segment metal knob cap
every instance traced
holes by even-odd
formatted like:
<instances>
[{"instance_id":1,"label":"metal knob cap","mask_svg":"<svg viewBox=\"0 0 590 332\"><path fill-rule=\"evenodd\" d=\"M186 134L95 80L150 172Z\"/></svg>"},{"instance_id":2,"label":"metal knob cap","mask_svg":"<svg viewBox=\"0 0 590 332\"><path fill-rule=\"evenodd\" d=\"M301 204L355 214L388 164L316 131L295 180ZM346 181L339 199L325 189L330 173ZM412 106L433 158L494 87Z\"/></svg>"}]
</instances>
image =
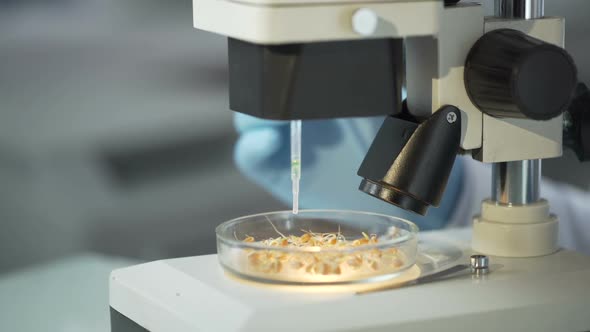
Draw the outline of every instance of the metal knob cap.
<instances>
[{"instance_id":1,"label":"metal knob cap","mask_svg":"<svg viewBox=\"0 0 590 332\"><path fill-rule=\"evenodd\" d=\"M379 18L376 13L372 10L367 8L360 8L353 13L352 20L352 26L354 31L359 34L363 36L368 36L372 35L376 32L379 22Z\"/></svg>"},{"instance_id":2,"label":"metal knob cap","mask_svg":"<svg viewBox=\"0 0 590 332\"><path fill-rule=\"evenodd\" d=\"M487 275L489 272L489 260L488 256L476 254L471 256L470 259L471 273L476 277Z\"/></svg>"},{"instance_id":3,"label":"metal knob cap","mask_svg":"<svg viewBox=\"0 0 590 332\"><path fill-rule=\"evenodd\" d=\"M482 255L472 255L470 258L470 263L472 268L477 269L485 269L489 268L489 260L488 256Z\"/></svg>"}]
</instances>

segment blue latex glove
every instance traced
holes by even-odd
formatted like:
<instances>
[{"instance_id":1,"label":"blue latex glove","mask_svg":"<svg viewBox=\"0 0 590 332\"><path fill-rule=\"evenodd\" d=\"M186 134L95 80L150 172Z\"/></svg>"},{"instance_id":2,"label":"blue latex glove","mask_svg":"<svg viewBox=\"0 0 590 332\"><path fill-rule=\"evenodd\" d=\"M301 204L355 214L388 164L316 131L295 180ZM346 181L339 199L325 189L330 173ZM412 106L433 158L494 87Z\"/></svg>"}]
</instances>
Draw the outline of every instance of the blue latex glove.
<instances>
[{"instance_id":1,"label":"blue latex glove","mask_svg":"<svg viewBox=\"0 0 590 332\"><path fill-rule=\"evenodd\" d=\"M440 208L430 208L427 216L423 217L404 210L372 197L358 190L361 179L356 173L371 143L383 121L384 117L371 117L369 118L353 118L329 120L316 120L302 121L302 169L300 193L300 207L306 209L335 209L358 210L382 213L408 219L418 224L422 230L436 229L444 227L452 213L461 190L461 175L462 163L458 158L448 183ZM240 136L235 148L235 160L240 170L249 178L264 188L290 207L292 201L290 169L290 151L289 122L264 120L241 114L235 114L235 124Z\"/></svg>"}]
</instances>

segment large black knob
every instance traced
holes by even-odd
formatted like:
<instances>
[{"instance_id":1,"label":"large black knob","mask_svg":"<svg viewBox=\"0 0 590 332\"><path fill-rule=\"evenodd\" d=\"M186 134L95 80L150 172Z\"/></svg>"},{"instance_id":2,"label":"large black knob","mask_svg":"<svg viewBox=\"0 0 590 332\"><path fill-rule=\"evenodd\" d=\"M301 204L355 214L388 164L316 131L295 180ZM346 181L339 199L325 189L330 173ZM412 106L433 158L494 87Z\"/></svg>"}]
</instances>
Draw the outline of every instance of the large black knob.
<instances>
[{"instance_id":1,"label":"large black knob","mask_svg":"<svg viewBox=\"0 0 590 332\"><path fill-rule=\"evenodd\" d=\"M537 120L547 120L557 116L566 110L573 96L577 82L577 70L572 58L564 49L529 36L519 31L510 29L501 29L488 32L475 43L467 57L464 77L466 89L473 103L483 112L495 117L527 118Z\"/></svg>"}]
</instances>

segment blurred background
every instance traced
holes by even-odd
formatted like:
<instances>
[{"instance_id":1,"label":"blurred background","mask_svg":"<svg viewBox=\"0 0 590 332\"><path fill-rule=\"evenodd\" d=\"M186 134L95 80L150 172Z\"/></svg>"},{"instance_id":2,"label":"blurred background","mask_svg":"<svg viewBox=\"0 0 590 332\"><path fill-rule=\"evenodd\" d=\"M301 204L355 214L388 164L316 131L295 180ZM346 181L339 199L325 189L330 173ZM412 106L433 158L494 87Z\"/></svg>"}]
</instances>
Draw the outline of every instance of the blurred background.
<instances>
[{"instance_id":1,"label":"blurred background","mask_svg":"<svg viewBox=\"0 0 590 332\"><path fill-rule=\"evenodd\" d=\"M281 203L240 175L233 163L232 152L236 136L227 102L226 42L224 38L193 29L191 0L0 0L0 331L108 331L108 273L115 268L149 260L215 252L214 227L224 220L251 213L285 208ZM585 0L546 0L546 14L568 17L566 45L579 66L581 80L590 82L589 1ZM565 157L544 162L544 175L588 190L590 183L590 172L567 151Z\"/></svg>"}]
</instances>

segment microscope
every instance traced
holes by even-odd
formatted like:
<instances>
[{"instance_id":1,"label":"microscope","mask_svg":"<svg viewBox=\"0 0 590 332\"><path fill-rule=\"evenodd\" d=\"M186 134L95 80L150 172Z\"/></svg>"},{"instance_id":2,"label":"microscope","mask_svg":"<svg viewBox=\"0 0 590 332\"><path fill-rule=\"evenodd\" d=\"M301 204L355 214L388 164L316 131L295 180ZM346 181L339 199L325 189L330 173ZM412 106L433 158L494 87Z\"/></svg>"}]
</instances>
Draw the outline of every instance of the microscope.
<instances>
[{"instance_id":1,"label":"microscope","mask_svg":"<svg viewBox=\"0 0 590 332\"><path fill-rule=\"evenodd\" d=\"M485 18L481 4L455 0L318 0L194 0L194 27L228 37L229 73L229 103L232 110L266 119L303 120L384 115L384 121L358 171L361 192L424 216L430 206L439 204L457 154L468 154L480 162L492 164L493 191L474 218L472 231L438 231L425 235L422 241L441 240L457 245L467 257L476 252L492 273L445 279L434 283L358 296L349 292L322 293L258 288L237 283L224 276L213 255L161 261L114 271L111 277L111 307L112 329L116 332L134 328L138 331L254 330L296 329L294 322L305 322L306 331L462 330L475 328L481 331L514 330L590 330L590 286L590 258L557 247L558 217L549 213L550 202L540 198L541 159L561 157L564 145L575 150L580 160L590 159L590 92L578 81L576 65L564 48L565 18L544 16L543 0L496 0L495 16ZM402 101L402 87L407 88L407 98Z\"/></svg>"}]
</instances>

